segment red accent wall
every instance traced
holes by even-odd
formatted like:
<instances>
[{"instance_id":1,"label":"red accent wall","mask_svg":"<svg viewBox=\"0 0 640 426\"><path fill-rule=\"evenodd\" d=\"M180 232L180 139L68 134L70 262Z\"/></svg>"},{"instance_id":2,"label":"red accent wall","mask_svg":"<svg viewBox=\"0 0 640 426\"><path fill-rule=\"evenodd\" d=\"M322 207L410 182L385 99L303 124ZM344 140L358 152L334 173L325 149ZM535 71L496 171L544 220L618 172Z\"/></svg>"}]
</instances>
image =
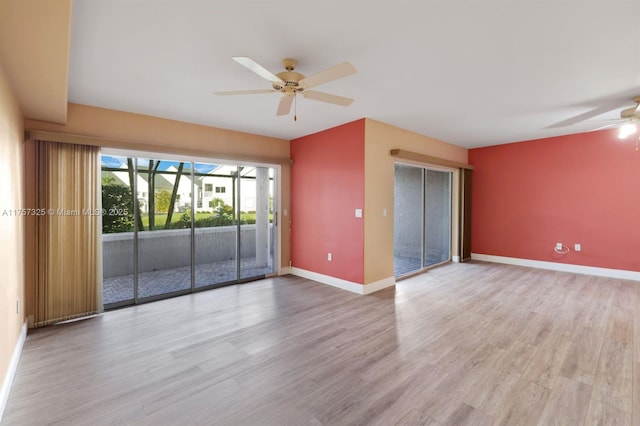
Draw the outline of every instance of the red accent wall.
<instances>
[{"instance_id":1,"label":"red accent wall","mask_svg":"<svg viewBox=\"0 0 640 426\"><path fill-rule=\"evenodd\" d=\"M294 162L291 171L291 238L292 266L357 283L364 284L364 218L355 218L355 208L364 208L364 154L365 120L363 119L293 140L289 148ZM333 260L329 262L326 255L332 252Z\"/></svg>"},{"instance_id":2,"label":"red accent wall","mask_svg":"<svg viewBox=\"0 0 640 426\"><path fill-rule=\"evenodd\" d=\"M474 166L472 190L472 251L476 253L626 270L640 271L640 151L635 152L635 139L619 140L614 129L469 150L469 162ZM566 255L556 254L553 249L557 241L571 248L571 252ZM574 252L574 243L582 243L582 252Z\"/></svg>"}]
</instances>

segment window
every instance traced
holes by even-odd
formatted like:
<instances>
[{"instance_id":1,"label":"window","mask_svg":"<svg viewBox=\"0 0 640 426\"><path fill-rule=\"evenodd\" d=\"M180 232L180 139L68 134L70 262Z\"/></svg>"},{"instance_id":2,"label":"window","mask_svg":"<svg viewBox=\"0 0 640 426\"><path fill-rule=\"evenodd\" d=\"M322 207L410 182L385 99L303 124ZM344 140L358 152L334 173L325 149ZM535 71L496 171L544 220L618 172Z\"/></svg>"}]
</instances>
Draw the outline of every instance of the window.
<instances>
[{"instance_id":1,"label":"window","mask_svg":"<svg viewBox=\"0 0 640 426\"><path fill-rule=\"evenodd\" d=\"M213 184L209 183L205 183L204 186L205 196L209 196L212 194L213 190Z\"/></svg>"},{"instance_id":2,"label":"window","mask_svg":"<svg viewBox=\"0 0 640 426\"><path fill-rule=\"evenodd\" d=\"M226 193L226 187L216 186L215 191L217 193Z\"/></svg>"}]
</instances>

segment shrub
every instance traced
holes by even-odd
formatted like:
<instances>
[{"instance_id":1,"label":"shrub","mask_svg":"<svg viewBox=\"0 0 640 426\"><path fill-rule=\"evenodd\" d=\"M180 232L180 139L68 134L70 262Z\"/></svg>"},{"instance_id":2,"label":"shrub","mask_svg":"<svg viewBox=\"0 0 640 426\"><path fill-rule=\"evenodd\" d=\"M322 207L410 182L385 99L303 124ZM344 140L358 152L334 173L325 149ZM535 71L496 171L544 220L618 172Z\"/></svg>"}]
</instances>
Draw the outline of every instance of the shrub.
<instances>
[{"instance_id":1,"label":"shrub","mask_svg":"<svg viewBox=\"0 0 640 426\"><path fill-rule=\"evenodd\" d=\"M112 233L129 232L133 231L134 223L134 213L132 193L128 186L115 184L112 180L106 180L102 186L102 206L105 213L102 216L102 232L105 234Z\"/></svg>"}]
</instances>

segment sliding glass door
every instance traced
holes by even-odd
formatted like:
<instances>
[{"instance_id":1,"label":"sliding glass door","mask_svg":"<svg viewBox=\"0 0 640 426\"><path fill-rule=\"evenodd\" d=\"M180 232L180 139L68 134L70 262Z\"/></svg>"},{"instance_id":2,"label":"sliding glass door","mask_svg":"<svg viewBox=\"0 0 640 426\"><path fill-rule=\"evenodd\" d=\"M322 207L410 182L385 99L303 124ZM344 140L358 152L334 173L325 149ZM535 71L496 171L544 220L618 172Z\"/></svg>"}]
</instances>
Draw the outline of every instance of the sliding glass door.
<instances>
[{"instance_id":1,"label":"sliding glass door","mask_svg":"<svg viewBox=\"0 0 640 426\"><path fill-rule=\"evenodd\" d=\"M425 213L424 222L424 266L430 266L450 260L451 254L451 231L452 227L451 208L451 174L453 173L426 169L425 172L425 202L424 209Z\"/></svg>"},{"instance_id":2,"label":"sliding glass door","mask_svg":"<svg viewBox=\"0 0 640 426\"><path fill-rule=\"evenodd\" d=\"M241 254L240 267L240 279L246 279L274 272L273 218L274 214L272 209L274 196L273 187L273 169L265 167L245 167L240 170L240 184L239 188L240 210L240 250Z\"/></svg>"},{"instance_id":3,"label":"sliding glass door","mask_svg":"<svg viewBox=\"0 0 640 426\"><path fill-rule=\"evenodd\" d=\"M433 170L421 167L399 164L395 164L394 195L394 275L397 277L417 272L427 267L451 260L451 187L452 173L448 171Z\"/></svg>"},{"instance_id":4,"label":"sliding glass door","mask_svg":"<svg viewBox=\"0 0 640 426\"><path fill-rule=\"evenodd\" d=\"M134 211L136 202L135 198L135 164L131 158L115 155L111 156L103 155L101 159L102 207L103 283L103 303L107 306L114 306L120 304L133 302L135 289L135 261L134 257L135 247L135 216Z\"/></svg>"},{"instance_id":5,"label":"sliding glass door","mask_svg":"<svg viewBox=\"0 0 640 426\"><path fill-rule=\"evenodd\" d=\"M141 299L187 292L191 290L191 202L192 198L191 163L170 161L157 158L137 158L138 201L137 242L137 299Z\"/></svg>"},{"instance_id":6,"label":"sliding glass door","mask_svg":"<svg viewBox=\"0 0 640 426\"><path fill-rule=\"evenodd\" d=\"M422 229L423 221L423 200L424 186L422 169L417 167L396 164L395 168L394 195L394 267L396 276L403 275L422 269L423 247Z\"/></svg>"},{"instance_id":7,"label":"sliding glass door","mask_svg":"<svg viewBox=\"0 0 640 426\"><path fill-rule=\"evenodd\" d=\"M196 163L195 167L198 185L195 227L195 287L199 288L228 283L233 283L238 281L237 252L238 247L237 206L237 181L238 167L229 165L218 165L203 163Z\"/></svg>"},{"instance_id":8,"label":"sliding glass door","mask_svg":"<svg viewBox=\"0 0 640 426\"><path fill-rule=\"evenodd\" d=\"M276 169L271 167L246 165L223 165L204 162L177 161L160 157L147 158L102 155L103 230L103 249L104 303L106 308L118 307L264 277L275 272L275 193Z\"/></svg>"}]
</instances>

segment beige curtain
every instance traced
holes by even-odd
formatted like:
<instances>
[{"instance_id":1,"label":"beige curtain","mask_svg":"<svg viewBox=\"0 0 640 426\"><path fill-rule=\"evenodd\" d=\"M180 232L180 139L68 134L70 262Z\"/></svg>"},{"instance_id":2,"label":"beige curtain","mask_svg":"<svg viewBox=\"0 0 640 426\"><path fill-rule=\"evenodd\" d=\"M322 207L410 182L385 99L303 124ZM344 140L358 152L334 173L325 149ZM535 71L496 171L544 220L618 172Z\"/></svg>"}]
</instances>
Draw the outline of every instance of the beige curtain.
<instances>
[{"instance_id":1,"label":"beige curtain","mask_svg":"<svg viewBox=\"0 0 640 426\"><path fill-rule=\"evenodd\" d=\"M36 217L35 244L34 323L36 327L99 313L102 309L102 289L101 216L100 212L101 202L99 147L42 141L35 141L36 166L35 187L36 203L43 214Z\"/></svg>"}]
</instances>

